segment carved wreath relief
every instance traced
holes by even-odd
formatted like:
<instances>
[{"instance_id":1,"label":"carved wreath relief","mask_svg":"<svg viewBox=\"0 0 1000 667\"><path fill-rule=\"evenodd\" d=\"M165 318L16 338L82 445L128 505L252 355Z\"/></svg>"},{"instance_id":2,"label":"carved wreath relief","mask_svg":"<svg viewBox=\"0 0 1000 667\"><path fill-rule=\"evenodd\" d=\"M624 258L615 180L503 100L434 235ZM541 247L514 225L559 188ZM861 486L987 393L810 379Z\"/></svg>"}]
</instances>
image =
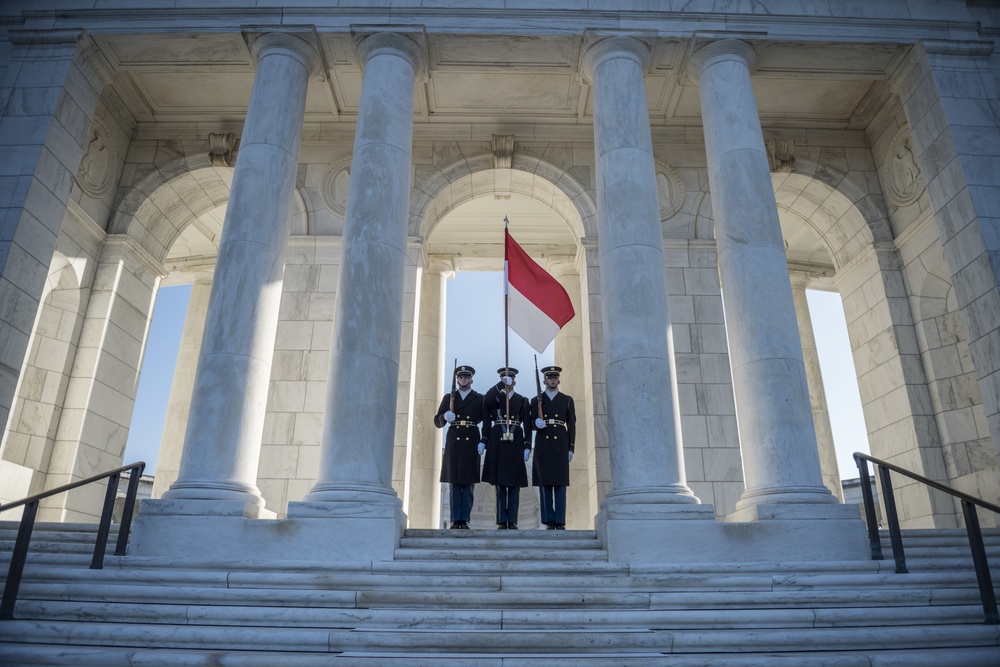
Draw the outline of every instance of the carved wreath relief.
<instances>
[{"instance_id":1,"label":"carved wreath relief","mask_svg":"<svg viewBox=\"0 0 1000 667\"><path fill-rule=\"evenodd\" d=\"M654 160L657 191L660 207L660 220L664 221L670 218L678 212L683 204L685 197L685 189L683 180L673 168L659 160Z\"/></svg>"},{"instance_id":2,"label":"carved wreath relief","mask_svg":"<svg viewBox=\"0 0 1000 667\"><path fill-rule=\"evenodd\" d=\"M84 148L84 154L79 167L76 180L83 192L94 198L101 198L109 192L114 184L114 173L113 166L117 161L117 157L109 130L100 118L95 117Z\"/></svg>"},{"instance_id":3,"label":"carved wreath relief","mask_svg":"<svg viewBox=\"0 0 1000 667\"><path fill-rule=\"evenodd\" d=\"M885 186L887 200L897 206L906 206L917 200L924 190L925 185L913 151L912 141L908 128L903 127L895 134L888 147L883 162L883 182Z\"/></svg>"},{"instance_id":4,"label":"carved wreath relief","mask_svg":"<svg viewBox=\"0 0 1000 667\"><path fill-rule=\"evenodd\" d=\"M320 190L320 194L325 207L331 212L340 216L346 215L346 209L350 180L350 158L335 162L328 168L323 177Z\"/></svg>"}]
</instances>

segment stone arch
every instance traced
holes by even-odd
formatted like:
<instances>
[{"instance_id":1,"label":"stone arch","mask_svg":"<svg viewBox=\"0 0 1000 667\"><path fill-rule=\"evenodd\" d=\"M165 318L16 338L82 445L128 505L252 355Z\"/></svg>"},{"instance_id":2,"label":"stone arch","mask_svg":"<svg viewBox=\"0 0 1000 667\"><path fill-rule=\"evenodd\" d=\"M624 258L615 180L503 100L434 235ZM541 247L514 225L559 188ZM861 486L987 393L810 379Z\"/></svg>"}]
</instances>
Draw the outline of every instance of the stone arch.
<instances>
[{"instance_id":1,"label":"stone arch","mask_svg":"<svg viewBox=\"0 0 1000 667\"><path fill-rule=\"evenodd\" d=\"M989 437L982 397L975 371L972 367L968 339L954 287L948 278L948 266L939 250L929 262L922 259L922 275L914 281L910 294L915 328L925 369L929 394L940 438L943 464L949 483L959 490L994 502L997 494L991 471L995 469L997 458ZM987 512L980 512L980 521L987 526L997 526L997 517ZM960 507L956 505L956 514L962 523Z\"/></svg>"},{"instance_id":2,"label":"stone arch","mask_svg":"<svg viewBox=\"0 0 1000 667\"><path fill-rule=\"evenodd\" d=\"M597 210L592 191L580 179L585 175L571 172L532 156L514 155L509 185L504 184L506 192L527 196L549 205L564 219L577 238L597 237ZM482 155L455 161L439 170L421 183L416 184L410 202L409 234L426 238L447 213L462 203L481 196L493 195L499 191L496 180L479 176L494 169L492 154Z\"/></svg>"},{"instance_id":3,"label":"stone arch","mask_svg":"<svg viewBox=\"0 0 1000 667\"><path fill-rule=\"evenodd\" d=\"M83 286L86 280L86 263L76 261L57 249L53 255L16 391L11 421L5 433L0 458L34 469L35 484L47 474L75 352L75 346L83 321L86 299L89 289Z\"/></svg>"},{"instance_id":4,"label":"stone arch","mask_svg":"<svg viewBox=\"0 0 1000 667\"><path fill-rule=\"evenodd\" d=\"M796 215L813 229L826 247L837 270L846 266L859 254L876 243L893 241L893 235L876 197L851 174L837 171L823 165L803 160L797 160L793 172L771 174L776 198L780 209Z\"/></svg>"},{"instance_id":5,"label":"stone arch","mask_svg":"<svg viewBox=\"0 0 1000 667\"><path fill-rule=\"evenodd\" d=\"M142 246L153 258L162 263L173 244L187 226L206 212L227 204L230 194L234 169L230 167L218 167L212 164L207 153L178 158L162 166L155 167L126 193L118 207L109 227L109 234L127 234ZM307 235L311 231L307 207L301 192L297 188L293 193L290 227L293 234Z\"/></svg>"}]
</instances>

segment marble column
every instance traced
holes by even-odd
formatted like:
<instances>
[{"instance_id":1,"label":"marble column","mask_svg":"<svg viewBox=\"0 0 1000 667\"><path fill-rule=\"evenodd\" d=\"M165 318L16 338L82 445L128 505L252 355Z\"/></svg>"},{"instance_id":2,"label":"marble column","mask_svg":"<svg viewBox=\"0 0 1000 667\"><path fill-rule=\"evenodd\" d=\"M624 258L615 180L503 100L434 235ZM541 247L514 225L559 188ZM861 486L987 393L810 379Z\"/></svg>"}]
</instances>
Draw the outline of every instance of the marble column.
<instances>
[{"instance_id":1,"label":"marble column","mask_svg":"<svg viewBox=\"0 0 1000 667\"><path fill-rule=\"evenodd\" d=\"M685 481L676 380L673 368L662 233L643 73L650 57L650 47L633 37L615 36L601 40L585 51L583 69L592 82L595 134L596 178L611 482L604 506L612 510L615 506L699 503Z\"/></svg>"},{"instance_id":2,"label":"marble column","mask_svg":"<svg viewBox=\"0 0 1000 667\"><path fill-rule=\"evenodd\" d=\"M424 54L412 40L398 33L376 33L364 39L359 46L359 58L364 70L351 173L335 319L318 482L304 500L308 503L343 502L369 508L401 508L401 502L391 485L407 244L408 203L411 175L412 121L415 85Z\"/></svg>"},{"instance_id":3,"label":"marble column","mask_svg":"<svg viewBox=\"0 0 1000 667\"><path fill-rule=\"evenodd\" d=\"M694 54L690 65L700 87L701 107L730 351L747 488L737 505L737 511L760 504L793 503L833 503L837 501L823 484L786 259L770 172L750 76L755 57L751 46L738 40L723 40L709 44Z\"/></svg>"},{"instance_id":4,"label":"marble column","mask_svg":"<svg viewBox=\"0 0 1000 667\"><path fill-rule=\"evenodd\" d=\"M190 411L194 382L207 313L212 281L212 271L203 271L193 277L191 289L169 396L153 486L152 497L159 498L177 479L186 428Z\"/></svg>"},{"instance_id":5,"label":"marble column","mask_svg":"<svg viewBox=\"0 0 1000 667\"><path fill-rule=\"evenodd\" d=\"M803 272L791 272L791 279L796 317L802 349L809 395L817 441L823 483L839 501L843 503L843 493L828 407L816 343L806 294L806 290L811 282L811 277Z\"/></svg>"},{"instance_id":6,"label":"marble column","mask_svg":"<svg viewBox=\"0 0 1000 667\"><path fill-rule=\"evenodd\" d=\"M319 66L318 52L306 41L290 33L265 33L252 42L251 49L258 62L221 238L178 478L162 498L173 500L212 500L214 512L254 515L265 503L255 485L289 229L289 214L294 190L308 79ZM232 506L223 506L220 501L232 501Z\"/></svg>"},{"instance_id":7,"label":"marble column","mask_svg":"<svg viewBox=\"0 0 1000 667\"><path fill-rule=\"evenodd\" d=\"M451 264L438 260L428 260L421 277L416 358L416 375L414 379L413 440L408 510L409 526L415 528L441 528L441 491L440 476L442 461L442 430L435 427L433 420L446 386L446 367L450 375L451 362L445 359L446 301L446 283L454 274Z\"/></svg>"}]
</instances>

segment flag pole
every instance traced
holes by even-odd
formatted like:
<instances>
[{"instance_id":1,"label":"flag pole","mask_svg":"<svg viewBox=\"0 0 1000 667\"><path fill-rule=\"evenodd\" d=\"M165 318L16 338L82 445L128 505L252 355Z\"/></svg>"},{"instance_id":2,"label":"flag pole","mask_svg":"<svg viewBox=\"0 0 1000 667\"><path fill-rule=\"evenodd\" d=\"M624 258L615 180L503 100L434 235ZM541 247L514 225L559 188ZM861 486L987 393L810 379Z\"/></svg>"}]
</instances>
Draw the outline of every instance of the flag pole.
<instances>
[{"instance_id":1,"label":"flag pole","mask_svg":"<svg viewBox=\"0 0 1000 667\"><path fill-rule=\"evenodd\" d=\"M509 312L509 293L508 270L508 261L506 247L506 236L508 232L509 221L506 215L504 221L505 224L504 283L504 366L505 372L509 370L509 330L508 326ZM506 402L505 419L510 420L510 393L505 390Z\"/></svg>"}]
</instances>

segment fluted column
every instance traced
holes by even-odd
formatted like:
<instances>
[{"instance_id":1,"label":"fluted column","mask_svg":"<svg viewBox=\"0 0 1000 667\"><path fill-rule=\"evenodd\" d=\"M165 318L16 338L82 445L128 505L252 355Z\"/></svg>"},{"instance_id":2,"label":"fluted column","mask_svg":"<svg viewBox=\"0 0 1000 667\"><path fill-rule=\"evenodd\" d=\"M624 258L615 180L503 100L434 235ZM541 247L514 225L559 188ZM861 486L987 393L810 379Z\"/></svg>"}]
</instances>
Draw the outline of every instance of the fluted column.
<instances>
[{"instance_id":1,"label":"fluted column","mask_svg":"<svg viewBox=\"0 0 1000 667\"><path fill-rule=\"evenodd\" d=\"M445 378L446 283L454 274L451 265L431 259L422 273L418 307L419 315L414 384L413 431L408 510L409 527L418 528L441 528L441 491L440 476L442 461L442 430L435 427L433 419L442 396Z\"/></svg>"},{"instance_id":2,"label":"fluted column","mask_svg":"<svg viewBox=\"0 0 1000 667\"><path fill-rule=\"evenodd\" d=\"M307 502L344 501L401 507L401 502L391 485L392 464L403 306L412 141L412 120L416 74L422 70L422 52L413 41L397 33L377 33L366 38L358 48L364 71L349 190L338 293L320 466L317 483L306 497Z\"/></svg>"},{"instance_id":3,"label":"fluted column","mask_svg":"<svg viewBox=\"0 0 1000 667\"><path fill-rule=\"evenodd\" d=\"M755 61L753 48L738 40L721 40L700 49L692 58L691 67L700 87L701 107L730 350L747 488L737 505L737 510L760 504L789 503L834 503L836 498L823 486L805 374L783 242L766 153L749 72Z\"/></svg>"},{"instance_id":4,"label":"fluted column","mask_svg":"<svg viewBox=\"0 0 1000 667\"><path fill-rule=\"evenodd\" d=\"M596 43L584 54L583 69L592 82L595 134L596 176L611 479L611 487L604 506L643 503L698 503L685 481L676 383L671 356L663 245L651 139L643 74L651 52L648 46L632 37L614 36Z\"/></svg>"},{"instance_id":5,"label":"fluted column","mask_svg":"<svg viewBox=\"0 0 1000 667\"><path fill-rule=\"evenodd\" d=\"M258 62L220 243L178 479L163 496L172 500L232 500L262 507L264 502L255 484L282 282L290 205L294 189L309 74L319 66L318 54L308 42L288 33L267 33L253 41L251 48Z\"/></svg>"},{"instance_id":6,"label":"fluted column","mask_svg":"<svg viewBox=\"0 0 1000 667\"><path fill-rule=\"evenodd\" d=\"M212 272L207 271L197 274L193 279L172 382L170 390L151 497L159 498L178 477L186 427L190 412L194 382L208 308L212 281Z\"/></svg>"},{"instance_id":7,"label":"fluted column","mask_svg":"<svg viewBox=\"0 0 1000 667\"><path fill-rule=\"evenodd\" d=\"M843 503L843 493L828 407L813 327L806 294L806 290L811 281L811 276L801 272L792 272L791 277L794 304L809 391L809 395L817 441L823 483L839 501Z\"/></svg>"}]
</instances>

